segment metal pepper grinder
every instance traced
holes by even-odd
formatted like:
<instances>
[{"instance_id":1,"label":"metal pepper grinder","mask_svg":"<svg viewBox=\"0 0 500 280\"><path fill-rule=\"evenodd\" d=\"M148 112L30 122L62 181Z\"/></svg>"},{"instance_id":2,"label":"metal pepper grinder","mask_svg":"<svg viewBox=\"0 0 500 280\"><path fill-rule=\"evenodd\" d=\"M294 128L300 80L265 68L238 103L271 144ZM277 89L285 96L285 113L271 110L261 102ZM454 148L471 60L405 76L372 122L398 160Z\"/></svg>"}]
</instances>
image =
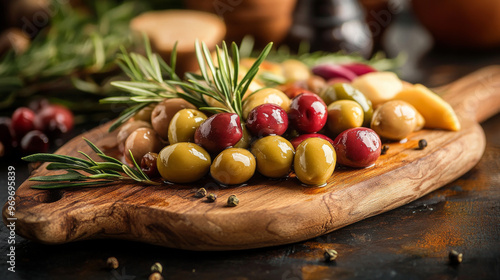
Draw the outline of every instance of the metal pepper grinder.
<instances>
[{"instance_id":1,"label":"metal pepper grinder","mask_svg":"<svg viewBox=\"0 0 500 280\"><path fill-rule=\"evenodd\" d=\"M326 51L330 52L343 51L347 53L358 53L367 58L371 55L373 44L372 35L368 26L365 21L364 12L358 1L350 0L298 0L294 12L294 21L288 35L288 42L292 49L297 49L300 42L308 42L310 46L310 51Z\"/></svg>"}]
</instances>

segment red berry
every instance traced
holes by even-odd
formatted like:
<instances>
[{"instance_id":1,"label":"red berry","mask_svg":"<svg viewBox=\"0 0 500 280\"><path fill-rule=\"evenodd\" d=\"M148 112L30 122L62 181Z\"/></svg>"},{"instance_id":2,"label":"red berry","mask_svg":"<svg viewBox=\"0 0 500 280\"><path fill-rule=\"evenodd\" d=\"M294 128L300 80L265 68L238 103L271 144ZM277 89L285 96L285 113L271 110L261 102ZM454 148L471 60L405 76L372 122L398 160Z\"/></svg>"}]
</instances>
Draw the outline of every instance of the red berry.
<instances>
[{"instance_id":1,"label":"red berry","mask_svg":"<svg viewBox=\"0 0 500 280\"><path fill-rule=\"evenodd\" d=\"M36 129L43 131L48 134L52 137L58 137L62 134L69 132L73 128L74 120L73 114L70 110L65 107L58 105L50 105L43 108L35 118L35 125Z\"/></svg>"},{"instance_id":2,"label":"red berry","mask_svg":"<svg viewBox=\"0 0 500 280\"><path fill-rule=\"evenodd\" d=\"M317 132L323 128L326 123L327 119L327 107L323 100L317 95L312 93L302 93L294 98L291 103L290 108L288 115L290 123L301 133L313 133Z\"/></svg>"},{"instance_id":3,"label":"red berry","mask_svg":"<svg viewBox=\"0 0 500 280\"><path fill-rule=\"evenodd\" d=\"M380 138L373 130L368 128L359 127L357 128L353 128L346 130L337 136L334 141L334 147L336 151L338 163L346 166L355 167L367 167L373 165L379 157L381 153L381 146L382 146Z\"/></svg>"},{"instance_id":4,"label":"red berry","mask_svg":"<svg viewBox=\"0 0 500 280\"><path fill-rule=\"evenodd\" d=\"M234 113L219 113L210 117L199 126L195 133L195 143L201 146L211 153L218 153L224 149L235 145L242 137L242 129L240 119L238 115Z\"/></svg>"},{"instance_id":5,"label":"red berry","mask_svg":"<svg viewBox=\"0 0 500 280\"><path fill-rule=\"evenodd\" d=\"M34 121L35 117L35 113L30 109L26 107L21 107L17 109L13 112L12 119L12 128L18 138L19 139L29 132L35 128Z\"/></svg>"},{"instance_id":6,"label":"red berry","mask_svg":"<svg viewBox=\"0 0 500 280\"><path fill-rule=\"evenodd\" d=\"M313 133L309 134L304 134L294 138L290 142L296 150L300 143L309 138L315 137L317 138L321 138L330 142L332 145L333 146L334 141L328 137L322 134L316 133Z\"/></svg>"},{"instance_id":7,"label":"red berry","mask_svg":"<svg viewBox=\"0 0 500 280\"><path fill-rule=\"evenodd\" d=\"M258 137L272 135L282 135L287 130L288 124L288 117L286 111L278 105L267 103L258 106L251 110L249 114L247 119L246 126L253 135Z\"/></svg>"},{"instance_id":8,"label":"red berry","mask_svg":"<svg viewBox=\"0 0 500 280\"><path fill-rule=\"evenodd\" d=\"M22 149L23 154L27 155L35 153L44 153L48 151L49 146L49 142L48 138L45 134L40 131L36 130L31 130L33 131L28 132L22 139L20 143L21 151Z\"/></svg>"}]
</instances>

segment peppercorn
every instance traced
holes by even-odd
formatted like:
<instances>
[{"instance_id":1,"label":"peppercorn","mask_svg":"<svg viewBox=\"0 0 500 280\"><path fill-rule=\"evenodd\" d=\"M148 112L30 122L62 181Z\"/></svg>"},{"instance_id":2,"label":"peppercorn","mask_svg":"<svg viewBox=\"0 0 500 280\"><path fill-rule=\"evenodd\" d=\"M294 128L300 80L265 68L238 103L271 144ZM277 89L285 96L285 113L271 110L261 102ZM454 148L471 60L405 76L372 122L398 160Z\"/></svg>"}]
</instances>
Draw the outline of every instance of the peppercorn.
<instances>
[{"instance_id":1,"label":"peppercorn","mask_svg":"<svg viewBox=\"0 0 500 280\"><path fill-rule=\"evenodd\" d=\"M106 262L107 267L110 269L117 269L119 266L119 264L118 260L114 257L109 257Z\"/></svg>"},{"instance_id":2,"label":"peppercorn","mask_svg":"<svg viewBox=\"0 0 500 280\"><path fill-rule=\"evenodd\" d=\"M420 139L418 143L418 149L421 150L425 149L427 146L427 141L424 139Z\"/></svg>"},{"instance_id":3,"label":"peppercorn","mask_svg":"<svg viewBox=\"0 0 500 280\"><path fill-rule=\"evenodd\" d=\"M324 253L325 262L326 261L333 261L337 258L338 254L337 251L336 251L332 249L326 249Z\"/></svg>"},{"instance_id":4,"label":"peppercorn","mask_svg":"<svg viewBox=\"0 0 500 280\"><path fill-rule=\"evenodd\" d=\"M385 155L389 149L389 147L390 146L384 145L381 150L381 155Z\"/></svg>"},{"instance_id":5,"label":"peppercorn","mask_svg":"<svg viewBox=\"0 0 500 280\"><path fill-rule=\"evenodd\" d=\"M231 195L228 197L227 204L229 206L234 207L238 205L239 203L239 199L235 196L237 195Z\"/></svg>"},{"instance_id":6,"label":"peppercorn","mask_svg":"<svg viewBox=\"0 0 500 280\"><path fill-rule=\"evenodd\" d=\"M217 199L217 195L216 195L212 193L208 195L207 198L208 202L213 202Z\"/></svg>"},{"instance_id":7,"label":"peppercorn","mask_svg":"<svg viewBox=\"0 0 500 280\"><path fill-rule=\"evenodd\" d=\"M162 273L163 268L161 264L157 262L151 267L151 272L157 272Z\"/></svg>"},{"instance_id":8,"label":"peppercorn","mask_svg":"<svg viewBox=\"0 0 500 280\"><path fill-rule=\"evenodd\" d=\"M197 190L194 196L194 197L199 198L205 197L207 194L207 192L205 188L201 188Z\"/></svg>"},{"instance_id":9,"label":"peppercorn","mask_svg":"<svg viewBox=\"0 0 500 280\"><path fill-rule=\"evenodd\" d=\"M458 252L454 250L451 250L449 253L449 260L451 264L458 264L462 262L463 258L463 254Z\"/></svg>"}]
</instances>

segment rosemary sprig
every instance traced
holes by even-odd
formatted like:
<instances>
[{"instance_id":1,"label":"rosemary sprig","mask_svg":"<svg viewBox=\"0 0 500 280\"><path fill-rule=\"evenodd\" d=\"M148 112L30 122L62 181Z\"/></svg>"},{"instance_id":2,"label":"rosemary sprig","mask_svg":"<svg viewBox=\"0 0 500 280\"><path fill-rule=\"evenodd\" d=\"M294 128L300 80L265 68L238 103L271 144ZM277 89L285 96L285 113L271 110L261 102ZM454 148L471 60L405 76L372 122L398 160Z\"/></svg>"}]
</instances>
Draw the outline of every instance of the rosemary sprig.
<instances>
[{"instance_id":1,"label":"rosemary sprig","mask_svg":"<svg viewBox=\"0 0 500 280\"><path fill-rule=\"evenodd\" d=\"M201 75L190 73L186 73L187 82L178 83L185 91L177 94L189 101L194 99L196 104L206 104L206 96L214 99L225 107L221 107L199 106L199 109L211 112L211 113L226 112L237 113L242 119L242 102L243 96L248 89L252 81L258 72L260 64L264 61L271 49L273 44L269 43L263 50L250 68L245 74L241 80L239 79L240 56L238 46L233 42L231 46L231 55L229 52L226 43L222 41L222 49L216 46L216 57L217 67L212 60L212 57L208 48L205 43L196 41L195 48L197 59L200 69Z\"/></svg>"},{"instance_id":2,"label":"rosemary sprig","mask_svg":"<svg viewBox=\"0 0 500 280\"><path fill-rule=\"evenodd\" d=\"M131 168L118 160L105 154L95 145L89 140L84 138L85 141L94 152L104 161L99 163L83 152L79 151L86 159L63 155L40 153L27 156L21 159L30 162L50 162L47 166L47 170L66 170L65 174L41 176L33 177L28 180L33 181L43 182L47 184L36 185L31 187L37 189L55 189L82 186L97 186L104 185L118 181L128 181L133 180L145 185L159 185L160 183L153 181L142 171L129 150L135 169Z\"/></svg>"},{"instance_id":3,"label":"rosemary sprig","mask_svg":"<svg viewBox=\"0 0 500 280\"><path fill-rule=\"evenodd\" d=\"M123 91L126 95L110 97L101 100L101 103L118 103L130 105L128 109L124 110L117 120L112 125L109 130L112 131L132 117L137 112L150 104L160 102L166 98L180 97L191 103L200 109L213 113L224 112L233 112L242 117L242 99L250 84L257 73L260 65L272 48L272 42L267 45L241 80L238 75L243 74L239 69L240 61L239 51L236 43L231 44L231 54L225 42L222 43L222 48L216 46L216 58L214 63L209 49L205 43L196 42L195 48L201 74L191 73L186 73L186 81L181 80L175 72L176 54L175 46L171 56L171 65L167 64L162 58L152 52L148 39L144 36L146 56L135 53L128 53L123 49L118 62L122 69L129 77L131 81L116 81L111 84ZM207 98L212 98L220 103L220 107L210 106L207 102Z\"/></svg>"}]
</instances>

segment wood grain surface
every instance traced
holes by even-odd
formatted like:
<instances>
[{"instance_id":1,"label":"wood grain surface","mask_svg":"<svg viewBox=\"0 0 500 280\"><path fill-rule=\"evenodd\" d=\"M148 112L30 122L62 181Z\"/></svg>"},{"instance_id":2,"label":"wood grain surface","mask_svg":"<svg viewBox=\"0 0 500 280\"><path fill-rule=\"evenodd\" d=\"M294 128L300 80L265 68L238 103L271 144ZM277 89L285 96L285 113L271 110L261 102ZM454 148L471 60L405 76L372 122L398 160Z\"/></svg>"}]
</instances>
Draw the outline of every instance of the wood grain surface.
<instances>
[{"instance_id":1,"label":"wood grain surface","mask_svg":"<svg viewBox=\"0 0 500 280\"><path fill-rule=\"evenodd\" d=\"M447 86L436 89L455 108L463 128L457 132L434 130L425 130L412 134L405 144L393 143L386 155L381 156L374 167L359 170L338 168L325 187L313 188L301 185L296 178L272 181L256 175L244 186L225 188L219 186L208 178L195 184L183 185L142 186L134 184L126 185L119 184L96 188L79 188L56 191L35 190L30 188L35 182L26 181L17 189L16 203L17 233L27 238L45 243L55 244L87 239L110 238L133 240L175 248L194 250L230 250L254 248L291 243L319 236L360 220L398 207L414 200L461 176L473 167L482 156L485 145L484 133L477 123L498 112L500 108L500 66L492 66L478 71ZM59 149L56 153L76 156L78 151L91 152L81 137L86 137L101 147L109 146L114 136L106 133L109 123L75 138ZM193 197L194 192L202 186L219 197L214 204ZM235 193L241 201L238 207L226 207L226 198ZM32 176L48 175L49 171L42 165L33 171ZM418 139L427 139L429 146L423 150L416 150ZM4 205L3 218L6 223L7 211Z\"/></svg>"}]
</instances>

